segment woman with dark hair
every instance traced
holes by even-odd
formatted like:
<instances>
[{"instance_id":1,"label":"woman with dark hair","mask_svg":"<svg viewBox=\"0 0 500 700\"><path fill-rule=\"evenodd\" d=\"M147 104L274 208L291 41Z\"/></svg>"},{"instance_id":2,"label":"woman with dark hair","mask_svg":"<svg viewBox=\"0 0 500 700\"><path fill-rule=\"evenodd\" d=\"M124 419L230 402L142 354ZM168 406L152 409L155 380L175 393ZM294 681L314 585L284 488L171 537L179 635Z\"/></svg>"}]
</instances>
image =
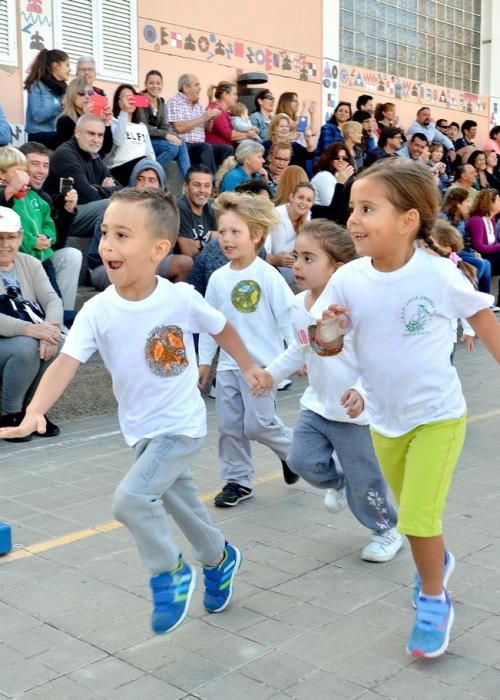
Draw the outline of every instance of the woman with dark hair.
<instances>
[{"instance_id":1,"label":"woman with dark hair","mask_svg":"<svg viewBox=\"0 0 500 700\"><path fill-rule=\"evenodd\" d=\"M328 206L331 204L337 182L336 175L339 171L343 171L350 166L349 176L354 175L354 163L351 156L342 142L335 142L330 145L319 158L314 167L315 174L311 181L315 191L314 205Z\"/></svg>"},{"instance_id":2,"label":"woman with dark hair","mask_svg":"<svg viewBox=\"0 0 500 700\"><path fill-rule=\"evenodd\" d=\"M500 191L500 179L499 156L495 150L491 149L485 149L486 163L486 177L490 187L499 191Z\"/></svg>"},{"instance_id":3,"label":"woman with dark hair","mask_svg":"<svg viewBox=\"0 0 500 700\"><path fill-rule=\"evenodd\" d=\"M331 143L338 141L343 141L341 126L346 122L351 120L352 114L351 103L344 101L340 101L337 105L333 113L328 122L321 127L321 129L316 151L317 156L321 155Z\"/></svg>"},{"instance_id":4,"label":"woman with dark hair","mask_svg":"<svg viewBox=\"0 0 500 700\"><path fill-rule=\"evenodd\" d=\"M174 129L166 119L165 102L161 94L163 87L163 77L159 70L150 70L145 76L145 88L141 94L148 98L148 106L138 108L139 120L146 125L157 160L164 168L170 161L175 160L184 179L190 167L190 160L186 144L176 135Z\"/></svg>"},{"instance_id":5,"label":"woman with dark hair","mask_svg":"<svg viewBox=\"0 0 500 700\"><path fill-rule=\"evenodd\" d=\"M489 183L486 174L486 156L484 152L480 150L474 150L467 159L467 163L475 168L477 175L475 184L473 186L476 190L489 189Z\"/></svg>"},{"instance_id":6,"label":"woman with dark hair","mask_svg":"<svg viewBox=\"0 0 500 700\"><path fill-rule=\"evenodd\" d=\"M477 196L470 212L470 217L466 225L466 229L470 236L473 249L480 253L483 258L490 261L493 275L500 275L500 243L496 237L496 219L500 213L500 196L498 192L494 190L482 190ZM500 305L500 282L497 300L497 305Z\"/></svg>"},{"instance_id":7,"label":"woman with dark hair","mask_svg":"<svg viewBox=\"0 0 500 700\"><path fill-rule=\"evenodd\" d=\"M483 150L485 151L489 149L494 150L500 157L500 125L496 125L490 130L489 134L489 138L484 145Z\"/></svg>"},{"instance_id":8,"label":"woman with dark hair","mask_svg":"<svg viewBox=\"0 0 500 700\"><path fill-rule=\"evenodd\" d=\"M113 116L111 124L114 147L108 158L108 166L113 177L124 186L128 185L131 173L134 167L141 159L146 158L156 160L155 155L147 127L139 120L139 110L136 105L137 92L133 86L128 84L120 84L116 90L113 99Z\"/></svg>"},{"instance_id":9,"label":"woman with dark hair","mask_svg":"<svg viewBox=\"0 0 500 700\"><path fill-rule=\"evenodd\" d=\"M256 94L254 102L256 111L250 115L250 121L258 130L260 137L264 142L268 137L268 127L272 117L275 99L270 90L266 89Z\"/></svg>"},{"instance_id":10,"label":"woman with dark hair","mask_svg":"<svg viewBox=\"0 0 500 700\"><path fill-rule=\"evenodd\" d=\"M57 49L51 50L43 49L39 53L32 64L24 85L28 93L25 126L29 141L35 141L43 144L49 148L53 148L56 131L56 119L62 110L62 101L65 94L70 71L69 57L65 52Z\"/></svg>"},{"instance_id":11,"label":"woman with dark hair","mask_svg":"<svg viewBox=\"0 0 500 700\"><path fill-rule=\"evenodd\" d=\"M398 125L399 120L396 114L396 108L394 103L389 102L385 103L378 103L375 108L374 117L377 122L378 127L380 131L386 127L394 127Z\"/></svg>"}]
</instances>

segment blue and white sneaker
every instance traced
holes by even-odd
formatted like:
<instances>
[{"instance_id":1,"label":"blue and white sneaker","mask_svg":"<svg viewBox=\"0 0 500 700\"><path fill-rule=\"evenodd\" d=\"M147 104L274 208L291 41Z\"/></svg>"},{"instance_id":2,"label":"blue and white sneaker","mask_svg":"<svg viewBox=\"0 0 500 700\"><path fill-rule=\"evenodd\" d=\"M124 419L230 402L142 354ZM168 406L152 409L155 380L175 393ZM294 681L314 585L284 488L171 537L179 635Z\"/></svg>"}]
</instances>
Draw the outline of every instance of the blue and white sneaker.
<instances>
[{"instance_id":1,"label":"blue and white sneaker","mask_svg":"<svg viewBox=\"0 0 500 700\"><path fill-rule=\"evenodd\" d=\"M205 586L204 603L205 609L211 613L215 613L223 611L228 605L232 597L233 587L233 582L236 574L242 563L242 555L239 549L226 542L224 553L224 557L221 563L212 567L204 566L203 570Z\"/></svg>"},{"instance_id":2,"label":"blue and white sneaker","mask_svg":"<svg viewBox=\"0 0 500 700\"><path fill-rule=\"evenodd\" d=\"M445 561L443 579L443 589L448 589L447 585L450 577L454 570L455 566L455 557L450 551L446 550L445 553ZM414 587L412 597L412 602L413 608L416 608L421 589L421 578L418 572L416 572L414 580Z\"/></svg>"},{"instance_id":3,"label":"blue and white sneaker","mask_svg":"<svg viewBox=\"0 0 500 700\"><path fill-rule=\"evenodd\" d=\"M196 585L196 571L183 561L180 556L178 568L171 572L165 572L150 578L150 586L152 591L153 607L151 624L154 632L161 634L172 631L182 623L187 614L192 595Z\"/></svg>"},{"instance_id":4,"label":"blue and white sneaker","mask_svg":"<svg viewBox=\"0 0 500 700\"><path fill-rule=\"evenodd\" d=\"M448 647L451 628L454 620L454 610L446 589L444 601L419 597L416 610L416 618L407 647L407 652L418 658L434 658L443 654Z\"/></svg>"}]
</instances>

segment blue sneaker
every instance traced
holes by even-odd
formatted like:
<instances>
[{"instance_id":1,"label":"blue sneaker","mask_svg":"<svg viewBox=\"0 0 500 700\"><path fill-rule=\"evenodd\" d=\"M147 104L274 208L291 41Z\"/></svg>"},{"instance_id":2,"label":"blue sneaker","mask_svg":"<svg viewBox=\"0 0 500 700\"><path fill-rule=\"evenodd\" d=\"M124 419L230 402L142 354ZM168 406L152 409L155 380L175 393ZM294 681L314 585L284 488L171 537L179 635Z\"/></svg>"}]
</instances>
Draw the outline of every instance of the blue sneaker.
<instances>
[{"instance_id":1,"label":"blue sneaker","mask_svg":"<svg viewBox=\"0 0 500 700\"><path fill-rule=\"evenodd\" d=\"M224 553L224 557L221 563L216 566L211 567L205 566L203 570L205 586L204 603L205 608L208 612L213 613L221 612L227 607L232 597L233 583L236 574L242 563L242 555L238 548L234 547L226 542Z\"/></svg>"},{"instance_id":2,"label":"blue sneaker","mask_svg":"<svg viewBox=\"0 0 500 700\"><path fill-rule=\"evenodd\" d=\"M196 583L196 571L188 566L180 556L178 568L171 572L165 572L150 578L150 586L152 591L153 609L151 622L153 631L160 635L173 630L181 624L186 616L191 599Z\"/></svg>"},{"instance_id":3,"label":"blue sneaker","mask_svg":"<svg viewBox=\"0 0 500 700\"><path fill-rule=\"evenodd\" d=\"M443 589L447 589L447 585L450 577L454 570L455 566L455 557L451 552L446 550L445 553L445 562L443 580ZM421 578L418 572L416 572L414 580L414 586L412 598L412 602L413 608L416 608L421 589Z\"/></svg>"},{"instance_id":4,"label":"blue sneaker","mask_svg":"<svg viewBox=\"0 0 500 700\"><path fill-rule=\"evenodd\" d=\"M443 654L448 647L451 628L454 620L454 610L450 599L445 589L445 600L443 601L421 597L417 600L416 618L407 647L407 653L419 658L434 658Z\"/></svg>"}]
</instances>

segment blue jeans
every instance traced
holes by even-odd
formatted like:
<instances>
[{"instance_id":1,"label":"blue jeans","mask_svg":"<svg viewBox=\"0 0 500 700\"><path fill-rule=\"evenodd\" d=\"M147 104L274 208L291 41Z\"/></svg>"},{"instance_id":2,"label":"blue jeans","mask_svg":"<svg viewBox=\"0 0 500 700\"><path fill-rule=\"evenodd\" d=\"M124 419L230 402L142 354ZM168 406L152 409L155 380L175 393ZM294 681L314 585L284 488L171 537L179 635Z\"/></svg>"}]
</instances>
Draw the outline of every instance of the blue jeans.
<instances>
[{"instance_id":1,"label":"blue jeans","mask_svg":"<svg viewBox=\"0 0 500 700\"><path fill-rule=\"evenodd\" d=\"M491 279L492 270L490 261L483 258L477 258L473 252L462 250L459 254L463 261L473 266L476 270L479 291L487 293L490 293Z\"/></svg>"},{"instance_id":2,"label":"blue jeans","mask_svg":"<svg viewBox=\"0 0 500 700\"><path fill-rule=\"evenodd\" d=\"M158 163L163 167L173 160L175 160L183 177L184 178L190 167L190 160L187 148L184 142L179 146L171 143L165 139L157 138L152 138L151 140Z\"/></svg>"}]
</instances>

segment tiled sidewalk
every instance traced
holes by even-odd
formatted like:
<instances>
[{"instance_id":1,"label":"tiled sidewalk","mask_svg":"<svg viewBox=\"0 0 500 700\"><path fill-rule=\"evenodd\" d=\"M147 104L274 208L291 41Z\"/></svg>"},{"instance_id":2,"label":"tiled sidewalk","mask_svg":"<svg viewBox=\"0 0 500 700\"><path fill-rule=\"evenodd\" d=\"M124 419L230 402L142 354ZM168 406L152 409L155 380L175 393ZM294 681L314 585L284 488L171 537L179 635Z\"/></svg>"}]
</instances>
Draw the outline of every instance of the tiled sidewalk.
<instances>
[{"instance_id":1,"label":"tiled sidewalk","mask_svg":"<svg viewBox=\"0 0 500 700\"><path fill-rule=\"evenodd\" d=\"M111 521L111 495L133 456L120 437L115 417L105 416L66 424L59 439L0 445L0 518L13 524L16 546L13 557L0 559L0 697L53 700L105 699L134 700L196 698L205 700L330 699L458 700L500 697L500 382L498 368L481 347L470 357L460 347L456 360L465 386L471 419L466 446L452 487L446 518L447 541L458 561L450 586L456 607L456 621L448 654L432 663L413 660L404 650L413 615L410 602L413 568L407 545L391 564L362 563L359 553L368 535L347 511L333 516L323 508L321 494L301 482L289 488L282 481L277 457L261 446L254 448L259 477L254 498L234 509L218 511L211 504L220 484L217 473L217 442L213 402L209 401L209 434L197 468L197 480L212 515L230 539L241 547L246 558L236 585L233 605L221 615L207 615L202 608L200 585L184 625L168 637L154 637L150 631L147 578L127 530L110 526L94 529ZM292 389L279 395L279 414L293 426L304 380L295 380Z\"/></svg>"}]
</instances>

